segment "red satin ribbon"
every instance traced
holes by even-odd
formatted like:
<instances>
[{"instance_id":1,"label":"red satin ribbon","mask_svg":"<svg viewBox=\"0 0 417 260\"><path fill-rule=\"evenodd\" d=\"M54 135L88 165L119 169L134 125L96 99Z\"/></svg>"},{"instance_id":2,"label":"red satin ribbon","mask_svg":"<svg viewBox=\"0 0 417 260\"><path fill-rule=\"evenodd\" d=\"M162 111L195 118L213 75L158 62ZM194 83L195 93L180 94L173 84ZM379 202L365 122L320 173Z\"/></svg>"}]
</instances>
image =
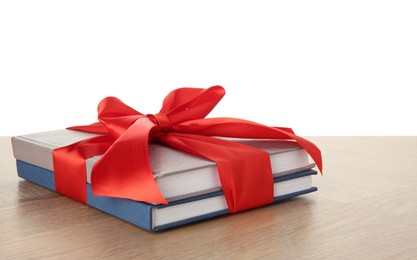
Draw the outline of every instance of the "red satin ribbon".
<instances>
[{"instance_id":1,"label":"red satin ribbon","mask_svg":"<svg viewBox=\"0 0 417 260\"><path fill-rule=\"evenodd\" d=\"M108 97L102 100L98 107L98 117L100 122L87 126L76 126L69 129L103 134L53 151L56 191L86 204L86 187L85 160L90 157L103 154L100 160L93 166L91 183L94 194L98 195L132 199L138 201L167 204L157 186L149 163L148 146L149 138L160 141L171 147L214 161L217 165L222 187L230 212L235 212L264 205L273 201L273 180L268 153L245 145L210 137L208 136L218 136L244 138L277 139L293 140L299 143L312 157L320 171L322 171L321 151L312 143L296 135L288 128L270 127L246 120L231 118L205 118L225 94L225 90L218 85L207 89L191 88L177 89L168 94L159 113L152 115L145 115L133 109L114 97Z\"/></svg>"}]
</instances>

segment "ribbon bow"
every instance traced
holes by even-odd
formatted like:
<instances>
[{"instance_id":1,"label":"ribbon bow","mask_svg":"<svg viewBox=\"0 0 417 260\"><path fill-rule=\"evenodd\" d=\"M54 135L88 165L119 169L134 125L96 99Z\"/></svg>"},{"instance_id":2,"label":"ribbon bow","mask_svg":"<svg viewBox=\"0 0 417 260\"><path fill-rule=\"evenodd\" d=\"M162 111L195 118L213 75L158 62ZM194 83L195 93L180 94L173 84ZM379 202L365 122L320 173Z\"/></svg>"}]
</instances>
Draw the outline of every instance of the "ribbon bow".
<instances>
[{"instance_id":1,"label":"ribbon bow","mask_svg":"<svg viewBox=\"0 0 417 260\"><path fill-rule=\"evenodd\" d=\"M273 201L273 180L270 163L270 156L267 152L241 144L212 137L217 136L241 138L276 139L294 140L308 152L321 172L322 166L320 150L312 143L298 136L289 128L270 127L246 120L231 118L205 118L226 93L222 86L214 86L207 89L193 88L179 88L169 93L164 100L162 108L157 114L143 114L126 105L116 97L107 97L100 102L98 108L98 118L100 122L85 126L70 127L69 129L103 134L53 150L55 178L57 192L86 203L86 187L85 160L96 155L104 155L93 165L91 183L93 194L123 198L146 202L167 204L156 184L149 161L148 148L149 139L157 140L173 148L214 161L217 166L222 187L230 212L235 212L264 205Z\"/></svg>"}]
</instances>

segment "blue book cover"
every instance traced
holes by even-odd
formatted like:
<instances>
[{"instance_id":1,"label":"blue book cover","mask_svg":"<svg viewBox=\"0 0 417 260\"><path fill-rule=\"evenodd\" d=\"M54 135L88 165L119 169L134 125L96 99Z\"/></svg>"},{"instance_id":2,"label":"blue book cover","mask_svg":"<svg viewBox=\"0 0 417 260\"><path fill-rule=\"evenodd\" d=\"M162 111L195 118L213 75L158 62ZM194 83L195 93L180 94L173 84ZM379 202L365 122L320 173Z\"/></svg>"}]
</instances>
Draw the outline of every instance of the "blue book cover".
<instances>
[{"instance_id":1,"label":"blue book cover","mask_svg":"<svg viewBox=\"0 0 417 260\"><path fill-rule=\"evenodd\" d=\"M90 184L87 182L87 204L95 208L140 227L150 231L158 231L163 230L229 213L222 191L217 191L171 202L167 205L156 205L124 199L99 196L92 194ZM304 171L293 173L283 176L274 177L274 190L275 202L291 198L316 191L318 189L312 186L312 180L311 175L315 175L317 171L309 169ZM53 171L25 162L21 160L17 160L17 168L19 177L49 189L55 191L54 175Z\"/></svg>"}]
</instances>

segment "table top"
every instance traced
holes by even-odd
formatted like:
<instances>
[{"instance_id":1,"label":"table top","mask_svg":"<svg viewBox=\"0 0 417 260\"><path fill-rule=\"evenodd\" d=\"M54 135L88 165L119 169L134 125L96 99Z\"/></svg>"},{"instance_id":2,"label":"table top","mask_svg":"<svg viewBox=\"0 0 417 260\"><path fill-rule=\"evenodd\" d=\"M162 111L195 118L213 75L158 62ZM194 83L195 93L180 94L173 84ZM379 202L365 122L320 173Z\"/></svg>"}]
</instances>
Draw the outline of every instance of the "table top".
<instances>
[{"instance_id":1,"label":"table top","mask_svg":"<svg viewBox=\"0 0 417 260\"><path fill-rule=\"evenodd\" d=\"M388 258L392 259L417 258L417 137L307 137L321 148L324 161L324 176L313 176L313 183L319 188L317 192L268 206L216 218L157 233L148 232L109 215L18 178L9 137L0 137L0 259L11 258L123 258L159 259L168 258L191 259L224 258L313 259L333 258L368 259Z\"/></svg>"}]
</instances>

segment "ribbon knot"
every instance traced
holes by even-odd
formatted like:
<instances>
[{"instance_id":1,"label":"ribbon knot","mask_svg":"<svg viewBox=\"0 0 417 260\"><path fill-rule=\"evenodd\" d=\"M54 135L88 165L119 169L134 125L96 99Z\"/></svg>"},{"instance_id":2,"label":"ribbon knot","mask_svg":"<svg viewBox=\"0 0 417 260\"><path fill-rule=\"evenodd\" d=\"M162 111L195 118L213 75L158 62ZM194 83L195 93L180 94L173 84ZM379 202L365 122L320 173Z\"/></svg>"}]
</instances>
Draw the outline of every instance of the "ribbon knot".
<instances>
[{"instance_id":1,"label":"ribbon knot","mask_svg":"<svg viewBox=\"0 0 417 260\"><path fill-rule=\"evenodd\" d=\"M270 127L246 120L231 118L205 118L226 93L222 86L214 86L207 89L193 88L179 88L168 94L159 113L145 115L126 105L117 98L107 97L100 102L98 108L99 122L86 126L69 127L69 129L103 134L57 149L53 151L55 180L57 192L86 203L86 185L85 160L96 155L103 155L93 166L91 181L92 190L95 195L109 196L147 202L168 204L156 183L150 164L148 146L150 138L187 153L206 158L216 163L222 187L230 213L256 207L273 202L274 190L269 153L246 145L209 136L217 136L241 138L294 140L310 154L320 171L322 170L321 152L314 144L303 138L298 136L289 128Z\"/></svg>"},{"instance_id":2,"label":"ribbon knot","mask_svg":"<svg viewBox=\"0 0 417 260\"><path fill-rule=\"evenodd\" d=\"M162 113L158 113L156 114L147 114L146 116L153 122L157 125L159 126L159 132L167 132L172 131L173 127L172 123L166 114Z\"/></svg>"}]
</instances>

